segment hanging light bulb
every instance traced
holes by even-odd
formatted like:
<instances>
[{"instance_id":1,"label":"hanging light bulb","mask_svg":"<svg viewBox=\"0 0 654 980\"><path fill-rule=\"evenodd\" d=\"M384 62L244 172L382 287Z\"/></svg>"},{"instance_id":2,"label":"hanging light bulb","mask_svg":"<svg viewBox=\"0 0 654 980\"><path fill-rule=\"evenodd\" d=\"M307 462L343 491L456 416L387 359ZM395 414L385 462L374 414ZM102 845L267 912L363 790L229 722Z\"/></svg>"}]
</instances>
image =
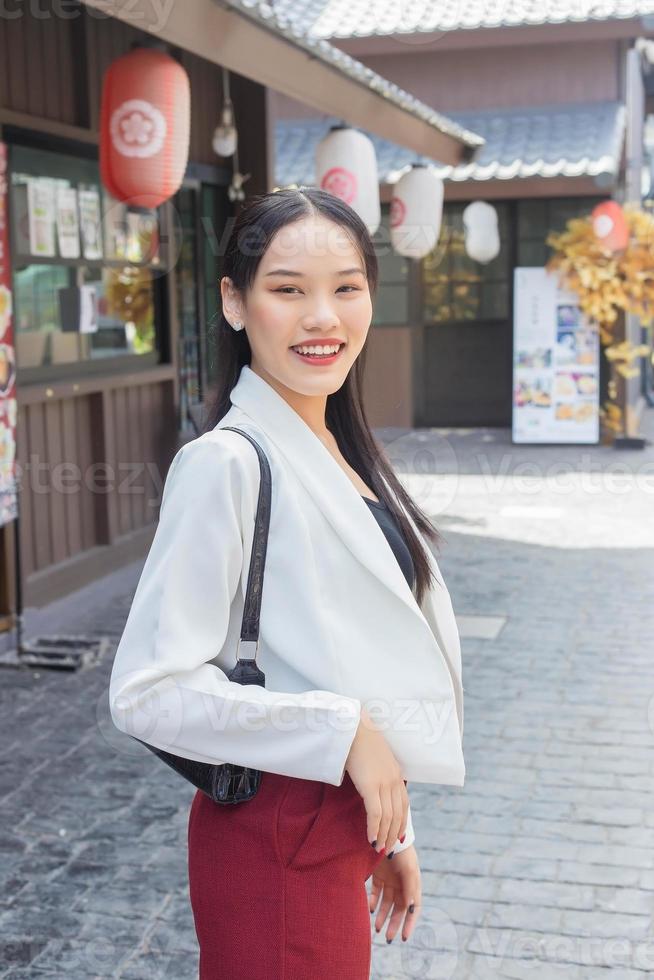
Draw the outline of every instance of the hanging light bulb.
<instances>
[{"instance_id":1,"label":"hanging light bulb","mask_svg":"<svg viewBox=\"0 0 654 980\"><path fill-rule=\"evenodd\" d=\"M213 151L219 156L226 157L232 156L236 149L238 136L236 128L234 125L233 110L231 106L225 105L222 111L222 122L214 131L212 142Z\"/></svg>"},{"instance_id":2,"label":"hanging light bulb","mask_svg":"<svg viewBox=\"0 0 654 980\"><path fill-rule=\"evenodd\" d=\"M229 73L223 67L223 84L224 102L221 117L221 123L214 131L212 141L212 149L218 155L224 157L232 156L236 150L238 135L234 120L234 112L229 92Z\"/></svg>"}]
</instances>

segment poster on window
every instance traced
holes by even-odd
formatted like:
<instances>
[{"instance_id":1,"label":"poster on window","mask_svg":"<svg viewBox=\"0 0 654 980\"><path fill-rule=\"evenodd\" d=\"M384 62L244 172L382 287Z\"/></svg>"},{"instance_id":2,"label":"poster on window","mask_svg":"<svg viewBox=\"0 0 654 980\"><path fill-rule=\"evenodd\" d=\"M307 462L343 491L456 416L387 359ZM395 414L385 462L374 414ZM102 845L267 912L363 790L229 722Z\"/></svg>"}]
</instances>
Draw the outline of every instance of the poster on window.
<instances>
[{"instance_id":1,"label":"poster on window","mask_svg":"<svg viewBox=\"0 0 654 980\"><path fill-rule=\"evenodd\" d=\"M78 190L80 222L84 258L88 260L96 260L101 259L103 255L100 198L99 193L96 189Z\"/></svg>"},{"instance_id":2,"label":"poster on window","mask_svg":"<svg viewBox=\"0 0 654 980\"><path fill-rule=\"evenodd\" d=\"M59 251L59 255L64 258L75 259L80 257L80 240L76 190L72 187L58 187L56 194L56 221Z\"/></svg>"},{"instance_id":3,"label":"poster on window","mask_svg":"<svg viewBox=\"0 0 654 980\"><path fill-rule=\"evenodd\" d=\"M11 265L9 252L7 174L7 145L0 142L0 526L8 523L17 517L16 450L17 400L16 393L16 370L13 334L11 279Z\"/></svg>"},{"instance_id":4,"label":"poster on window","mask_svg":"<svg viewBox=\"0 0 654 980\"><path fill-rule=\"evenodd\" d=\"M574 294L559 287L557 276L540 267L519 267L514 270L513 383L512 439L516 443L597 443L599 439L599 334L581 311Z\"/></svg>"},{"instance_id":5,"label":"poster on window","mask_svg":"<svg viewBox=\"0 0 654 980\"><path fill-rule=\"evenodd\" d=\"M53 180L46 178L29 178L27 188L28 221L30 253L35 256L54 257L56 253L55 248L55 186Z\"/></svg>"}]
</instances>

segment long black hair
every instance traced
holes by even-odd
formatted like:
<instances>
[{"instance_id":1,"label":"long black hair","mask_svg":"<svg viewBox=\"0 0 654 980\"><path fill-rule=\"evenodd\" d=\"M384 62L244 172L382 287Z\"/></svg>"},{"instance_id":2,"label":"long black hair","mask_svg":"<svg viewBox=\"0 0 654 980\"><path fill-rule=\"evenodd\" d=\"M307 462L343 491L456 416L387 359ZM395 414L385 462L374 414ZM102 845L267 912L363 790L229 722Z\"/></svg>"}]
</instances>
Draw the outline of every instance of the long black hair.
<instances>
[{"instance_id":1,"label":"long black hair","mask_svg":"<svg viewBox=\"0 0 654 980\"><path fill-rule=\"evenodd\" d=\"M378 285L378 263L373 242L366 226L354 209L331 193L312 187L302 187L261 194L250 198L237 214L225 251L222 275L230 278L236 290L244 297L254 281L259 263L273 237L282 227L312 215L320 215L343 227L355 242L362 256L371 297L375 296ZM325 421L346 461L392 512L404 533L415 569L415 595L419 605L432 582L430 565L422 544L399 507L397 500L405 507L422 533L438 546L441 535L424 512L419 508L398 480L382 447L373 436L366 417L362 396L366 349L365 344L341 387L327 396ZM244 365L251 363L251 352L246 330L234 331L221 310L214 337L215 363L215 393L202 431L212 430L231 408L230 395ZM391 496L380 476L384 477L392 491Z\"/></svg>"}]
</instances>

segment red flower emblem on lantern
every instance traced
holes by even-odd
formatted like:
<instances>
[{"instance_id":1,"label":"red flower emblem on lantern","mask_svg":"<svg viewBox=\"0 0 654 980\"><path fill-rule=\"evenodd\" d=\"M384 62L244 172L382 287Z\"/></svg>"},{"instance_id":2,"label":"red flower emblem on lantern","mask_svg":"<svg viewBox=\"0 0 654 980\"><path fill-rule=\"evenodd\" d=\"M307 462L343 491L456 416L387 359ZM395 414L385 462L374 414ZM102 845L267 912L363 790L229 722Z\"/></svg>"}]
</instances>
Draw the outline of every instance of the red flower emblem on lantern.
<instances>
[{"instance_id":1,"label":"red flower emblem on lantern","mask_svg":"<svg viewBox=\"0 0 654 980\"><path fill-rule=\"evenodd\" d=\"M390 227L396 227L404 222L406 215L406 206L400 197L392 197L391 202L389 215Z\"/></svg>"},{"instance_id":2,"label":"red flower emblem on lantern","mask_svg":"<svg viewBox=\"0 0 654 980\"><path fill-rule=\"evenodd\" d=\"M357 183L356 176L351 172L341 167L334 167L327 171L324 175L321 182L321 188L331 193L350 205L355 199L357 192Z\"/></svg>"},{"instance_id":3,"label":"red flower emblem on lantern","mask_svg":"<svg viewBox=\"0 0 654 980\"><path fill-rule=\"evenodd\" d=\"M153 156L161 150L166 136L166 119L158 108L142 99L130 99L118 106L111 115L110 124L110 131L112 142L117 151L125 156L143 158Z\"/></svg>"}]
</instances>

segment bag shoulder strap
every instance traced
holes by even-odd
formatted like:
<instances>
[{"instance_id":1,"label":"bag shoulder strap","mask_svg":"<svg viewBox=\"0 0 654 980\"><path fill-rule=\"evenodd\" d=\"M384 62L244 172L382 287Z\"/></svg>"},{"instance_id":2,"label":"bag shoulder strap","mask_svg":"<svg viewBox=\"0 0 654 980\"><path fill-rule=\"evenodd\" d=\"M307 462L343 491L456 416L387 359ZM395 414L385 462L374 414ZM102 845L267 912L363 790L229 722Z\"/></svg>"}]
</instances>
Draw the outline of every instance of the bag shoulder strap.
<instances>
[{"instance_id":1,"label":"bag shoulder strap","mask_svg":"<svg viewBox=\"0 0 654 980\"><path fill-rule=\"evenodd\" d=\"M232 426L223 426L219 428L241 433L253 445L258 455L261 477L255 519L252 553L249 570L240 636L242 641L258 641L260 612L271 507L271 493L272 481L270 467L265 453L259 444L250 434L239 428Z\"/></svg>"}]
</instances>

